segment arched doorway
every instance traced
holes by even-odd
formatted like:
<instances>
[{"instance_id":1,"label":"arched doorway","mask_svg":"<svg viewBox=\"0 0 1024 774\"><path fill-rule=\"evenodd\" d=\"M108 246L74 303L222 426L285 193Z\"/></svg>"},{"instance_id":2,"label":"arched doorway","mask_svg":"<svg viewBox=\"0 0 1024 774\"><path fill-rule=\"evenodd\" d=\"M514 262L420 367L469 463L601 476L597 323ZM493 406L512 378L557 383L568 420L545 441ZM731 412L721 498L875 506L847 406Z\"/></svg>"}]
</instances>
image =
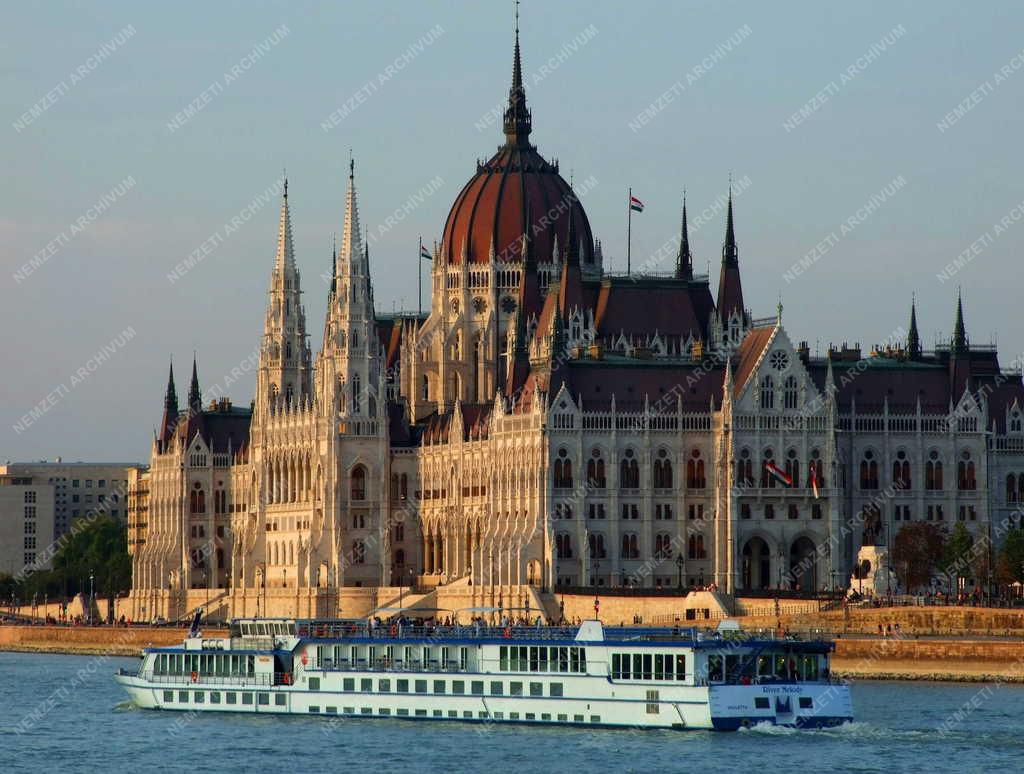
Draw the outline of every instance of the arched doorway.
<instances>
[{"instance_id":1,"label":"arched doorway","mask_svg":"<svg viewBox=\"0 0 1024 774\"><path fill-rule=\"evenodd\" d=\"M789 578L791 588L804 592L813 592L818 588L817 577L817 565L816 548L812 540L805 535L796 539L791 546L790 555Z\"/></svg>"},{"instance_id":2,"label":"arched doorway","mask_svg":"<svg viewBox=\"0 0 1024 774\"><path fill-rule=\"evenodd\" d=\"M529 586L539 587L541 584L541 564L539 560L534 559L529 562L527 566L527 582Z\"/></svg>"},{"instance_id":3,"label":"arched doorway","mask_svg":"<svg viewBox=\"0 0 1024 774\"><path fill-rule=\"evenodd\" d=\"M767 590L770 586L770 553L769 548L765 540L759 537L754 537L747 541L742 550L742 566L743 570L742 581L743 588L753 590Z\"/></svg>"}]
</instances>

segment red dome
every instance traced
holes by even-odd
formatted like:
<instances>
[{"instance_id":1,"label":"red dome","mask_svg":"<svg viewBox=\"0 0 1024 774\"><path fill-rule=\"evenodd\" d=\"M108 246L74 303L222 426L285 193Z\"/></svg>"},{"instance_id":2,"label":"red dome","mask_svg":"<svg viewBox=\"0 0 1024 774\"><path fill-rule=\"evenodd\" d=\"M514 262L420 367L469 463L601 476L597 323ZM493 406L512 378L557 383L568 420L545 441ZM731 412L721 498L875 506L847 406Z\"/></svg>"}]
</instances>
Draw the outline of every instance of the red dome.
<instances>
[{"instance_id":1,"label":"red dome","mask_svg":"<svg viewBox=\"0 0 1024 774\"><path fill-rule=\"evenodd\" d=\"M521 261L523 228L527 225L527 210L532 226L529 231L537 262L551 262L556 238L561 252L567 250L570 218L574 220L575 231L580 240L580 262L585 266L593 263L593 238L587 215L568 184L559 174L557 166L546 162L534 148L506 144L486 163L479 165L476 175L463 187L448 216L444 230L442 249L449 262L460 263L464 246L470 261L480 263L489 261L492 244L498 261Z\"/></svg>"},{"instance_id":2,"label":"red dome","mask_svg":"<svg viewBox=\"0 0 1024 774\"><path fill-rule=\"evenodd\" d=\"M560 253L566 251L571 219L580 242L579 261L585 266L594 262L592 233L586 214L567 183L559 174L557 165L547 162L529 142L532 120L522 84L520 54L517 28L512 83L504 116L505 143L489 161L478 165L476 175L463 187L448 216L443 234L442 251L448 262L460 263L464 248L471 262L484 263L489 262L492 245L498 262L520 261L522 257L522 236L528 231L536 261L542 263L551 262L556 238ZM532 227L527 229L528 218Z\"/></svg>"}]
</instances>

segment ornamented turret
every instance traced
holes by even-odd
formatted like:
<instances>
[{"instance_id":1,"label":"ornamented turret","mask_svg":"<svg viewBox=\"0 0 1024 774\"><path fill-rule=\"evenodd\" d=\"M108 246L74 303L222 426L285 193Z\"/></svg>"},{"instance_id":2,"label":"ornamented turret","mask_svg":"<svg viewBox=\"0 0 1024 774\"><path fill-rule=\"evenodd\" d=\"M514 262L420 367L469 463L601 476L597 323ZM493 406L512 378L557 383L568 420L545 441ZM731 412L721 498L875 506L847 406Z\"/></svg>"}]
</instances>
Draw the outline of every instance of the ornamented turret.
<instances>
[{"instance_id":1,"label":"ornamented turret","mask_svg":"<svg viewBox=\"0 0 1024 774\"><path fill-rule=\"evenodd\" d=\"M728 204L726 234L722 250L722 260L718 296L718 313L723 324L735 315L744 316L744 306L738 259L738 249L735 237L733 211L732 194L730 186Z\"/></svg>"},{"instance_id":2,"label":"ornamented turret","mask_svg":"<svg viewBox=\"0 0 1024 774\"><path fill-rule=\"evenodd\" d=\"M173 359L170 365L168 382L165 394L164 409L158 440L161 445L166 444L172 436L179 414L178 400L177 398L173 372Z\"/></svg>"},{"instance_id":3,"label":"ornamented turret","mask_svg":"<svg viewBox=\"0 0 1024 774\"><path fill-rule=\"evenodd\" d=\"M969 341L966 334L963 316L962 299L961 293L958 289L958 295L956 315L954 330L951 342L951 350L954 355L963 354L969 351Z\"/></svg>"},{"instance_id":4,"label":"ornamented turret","mask_svg":"<svg viewBox=\"0 0 1024 774\"><path fill-rule=\"evenodd\" d=\"M916 317L916 302L912 297L912 303L910 323L906 346L907 356L910 360L916 360L921 358L922 354L922 349Z\"/></svg>"},{"instance_id":5,"label":"ornamented turret","mask_svg":"<svg viewBox=\"0 0 1024 774\"><path fill-rule=\"evenodd\" d=\"M688 237L688 228L685 191L684 190L681 224L681 235L676 267L676 278L680 279L693 280L693 270L692 257Z\"/></svg>"},{"instance_id":6,"label":"ornamented turret","mask_svg":"<svg viewBox=\"0 0 1024 774\"><path fill-rule=\"evenodd\" d=\"M513 73L508 102L504 115L504 129L507 145L525 148L530 148L529 138L532 128L532 115L527 107L525 91L523 86L519 38L518 11L517 5L516 16Z\"/></svg>"},{"instance_id":7,"label":"ornamented turret","mask_svg":"<svg viewBox=\"0 0 1024 774\"><path fill-rule=\"evenodd\" d=\"M312 366L307 338L305 315L301 298L300 275L296 267L293 247L288 194L288 183L285 179L275 259L268 294L268 303L261 349L258 382L258 401L265 401L268 406L274 405L279 395L287 405L297 405L311 395Z\"/></svg>"},{"instance_id":8,"label":"ornamented turret","mask_svg":"<svg viewBox=\"0 0 1024 774\"><path fill-rule=\"evenodd\" d=\"M194 352L193 366L188 400L189 410L196 414L202 410L202 397L197 372L197 359Z\"/></svg>"},{"instance_id":9,"label":"ornamented turret","mask_svg":"<svg viewBox=\"0 0 1024 774\"><path fill-rule=\"evenodd\" d=\"M379 357L379 345L373 306L373 294L370 276L368 246L361 237L357 196L354 180L354 160L350 160L350 170L341 245L333 257L334 272L319 367L320 393L326 406L334 405L338 411L348 416L376 416L378 411Z\"/></svg>"}]
</instances>

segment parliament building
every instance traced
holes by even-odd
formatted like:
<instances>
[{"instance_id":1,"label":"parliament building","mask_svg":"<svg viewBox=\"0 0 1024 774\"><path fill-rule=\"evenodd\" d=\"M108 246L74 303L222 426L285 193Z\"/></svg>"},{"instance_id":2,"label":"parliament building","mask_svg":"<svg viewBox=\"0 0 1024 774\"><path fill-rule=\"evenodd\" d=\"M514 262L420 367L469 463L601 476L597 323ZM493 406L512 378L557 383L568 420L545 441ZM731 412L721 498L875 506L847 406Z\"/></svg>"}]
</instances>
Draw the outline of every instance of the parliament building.
<instances>
[{"instance_id":1,"label":"parliament building","mask_svg":"<svg viewBox=\"0 0 1024 774\"><path fill-rule=\"evenodd\" d=\"M895 535L907 522L964 523L977 537L991 541L1024 500L1024 388L1019 371L1002 370L994 347L970 343L960 299L949 299L953 335L933 352L923 349L913 306L907 320L890 321L899 335L867 352L844 344L819 357L785 330L781 312L757 319L745 306L731 194L717 284L694 272L684 202L677 258L672 272L617 274L605 270L600 243L573 188L532 143L517 33L502 145L460 189L431 256L429 313L384 315L373 306L373 263L360 224L355 169L350 167L341 242L335 253L323 332L313 353L293 247L287 183L284 190L254 397L243 409L222 398L205 405L195 363L186 402L180 405L172 370L147 474L135 478L128 500L133 583L128 612L135 620L182 617L199 605L228 615L355 615L403 599L458 600L464 606L523 605L557 615L556 590L583 587L712 587L725 594L844 588L868 553L883 564Z\"/></svg>"}]
</instances>

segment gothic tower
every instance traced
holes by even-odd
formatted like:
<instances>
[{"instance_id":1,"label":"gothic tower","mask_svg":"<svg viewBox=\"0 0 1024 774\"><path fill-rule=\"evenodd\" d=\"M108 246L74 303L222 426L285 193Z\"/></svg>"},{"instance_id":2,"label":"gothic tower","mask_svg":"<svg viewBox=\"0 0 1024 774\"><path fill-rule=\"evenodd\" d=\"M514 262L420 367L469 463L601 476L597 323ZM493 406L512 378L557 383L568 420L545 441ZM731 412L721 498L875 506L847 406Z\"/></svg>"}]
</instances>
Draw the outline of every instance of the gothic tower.
<instances>
[{"instance_id":1,"label":"gothic tower","mask_svg":"<svg viewBox=\"0 0 1024 774\"><path fill-rule=\"evenodd\" d=\"M301 299L300 275L295 263L288 197L288 185L286 179L281 209L277 246L268 295L268 302L260 354L257 391L257 409L273 407L280 402L288 406L305 403L311 398L312 370L310 350L307 339L305 315Z\"/></svg>"}]
</instances>

